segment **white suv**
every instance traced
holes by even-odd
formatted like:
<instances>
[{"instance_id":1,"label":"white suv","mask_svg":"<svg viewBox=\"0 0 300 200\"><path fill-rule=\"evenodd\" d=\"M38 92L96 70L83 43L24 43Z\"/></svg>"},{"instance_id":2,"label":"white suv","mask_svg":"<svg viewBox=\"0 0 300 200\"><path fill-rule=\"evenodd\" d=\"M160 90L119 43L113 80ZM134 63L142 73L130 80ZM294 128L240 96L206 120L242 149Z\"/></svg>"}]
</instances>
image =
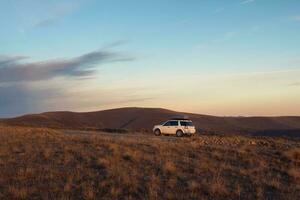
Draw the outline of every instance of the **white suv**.
<instances>
[{"instance_id":1,"label":"white suv","mask_svg":"<svg viewBox=\"0 0 300 200\"><path fill-rule=\"evenodd\" d=\"M155 125L153 129L153 131L156 136L160 136L162 134L171 134L181 137L184 135L188 135L190 136L196 133L196 129L191 120L187 120L183 119L181 120L177 120L173 119L175 120L170 120L166 122L161 125Z\"/></svg>"}]
</instances>

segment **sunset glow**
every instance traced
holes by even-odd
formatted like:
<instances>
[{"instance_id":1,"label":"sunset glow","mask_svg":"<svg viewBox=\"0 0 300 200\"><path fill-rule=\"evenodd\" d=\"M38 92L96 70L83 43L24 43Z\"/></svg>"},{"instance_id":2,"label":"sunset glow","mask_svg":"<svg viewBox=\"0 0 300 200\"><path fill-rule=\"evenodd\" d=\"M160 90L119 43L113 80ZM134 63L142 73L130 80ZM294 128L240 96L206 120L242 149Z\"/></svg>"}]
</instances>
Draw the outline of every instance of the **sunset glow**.
<instances>
[{"instance_id":1,"label":"sunset glow","mask_svg":"<svg viewBox=\"0 0 300 200\"><path fill-rule=\"evenodd\" d=\"M110 1L82 0L43 1L31 0L18 1L2 0L0 4L0 103L0 117L9 117L23 114L57 110L90 111L121 107L158 107L182 111L222 116L287 115L300 115L300 1L265 0L237 0L219 1L215 0L167 1L140 1L136 0L122 1L114 0Z\"/></svg>"}]
</instances>

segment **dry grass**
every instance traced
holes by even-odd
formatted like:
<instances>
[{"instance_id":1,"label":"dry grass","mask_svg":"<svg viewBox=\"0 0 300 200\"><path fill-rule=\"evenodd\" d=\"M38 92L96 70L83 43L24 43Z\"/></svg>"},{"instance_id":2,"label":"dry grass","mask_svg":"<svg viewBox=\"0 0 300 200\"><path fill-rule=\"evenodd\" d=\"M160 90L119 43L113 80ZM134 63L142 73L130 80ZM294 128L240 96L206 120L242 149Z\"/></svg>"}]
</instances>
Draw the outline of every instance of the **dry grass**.
<instances>
[{"instance_id":1,"label":"dry grass","mask_svg":"<svg viewBox=\"0 0 300 200\"><path fill-rule=\"evenodd\" d=\"M281 138L230 136L203 136L190 138L156 137L141 135L113 135L98 133L67 133L55 130L39 128L23 128L0 126L0 199L300 199L300 158L299 153L300 141Z\"/></svg>"}]
</instances>

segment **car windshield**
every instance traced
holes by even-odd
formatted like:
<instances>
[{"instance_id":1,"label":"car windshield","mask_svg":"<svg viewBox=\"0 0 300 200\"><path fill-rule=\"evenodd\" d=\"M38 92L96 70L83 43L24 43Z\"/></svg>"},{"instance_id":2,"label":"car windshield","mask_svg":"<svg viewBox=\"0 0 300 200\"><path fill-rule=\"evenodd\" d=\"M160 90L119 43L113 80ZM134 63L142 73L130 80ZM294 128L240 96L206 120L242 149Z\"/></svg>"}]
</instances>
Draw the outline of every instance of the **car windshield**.
<instances>
[{"instance_id":1,"label":"car windshield","mask_svg":"<svg viewBox=\"0 0 300 200\"><path fill-rule=\"evenodd\" d=\"M190 121L181 121L180 124L181 122L181 126L193 126L193 123Z\"/></svg>"}]
</instances>

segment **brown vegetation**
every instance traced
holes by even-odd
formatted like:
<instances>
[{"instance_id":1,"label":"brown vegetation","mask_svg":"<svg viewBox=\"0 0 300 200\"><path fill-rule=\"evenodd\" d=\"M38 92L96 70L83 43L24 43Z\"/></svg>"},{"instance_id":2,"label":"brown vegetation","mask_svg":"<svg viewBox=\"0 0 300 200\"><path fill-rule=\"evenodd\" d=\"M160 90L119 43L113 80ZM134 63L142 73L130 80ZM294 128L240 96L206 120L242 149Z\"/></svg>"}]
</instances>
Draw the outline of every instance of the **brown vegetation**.
<instances>
[{"instance_id":1,"label":"brown vegetation","mask_svg":"<svg viewBox=\"0 0 300 200\"><path fill-rule=\"evenodd\" d=\"M283 138L233 136L196 136L191 138L157 137L140 134L115 134L88 132L55 130L43 128L29 128L0 126L0 199L300 199L300 141Z\"/></svg>"}]
</instances>

